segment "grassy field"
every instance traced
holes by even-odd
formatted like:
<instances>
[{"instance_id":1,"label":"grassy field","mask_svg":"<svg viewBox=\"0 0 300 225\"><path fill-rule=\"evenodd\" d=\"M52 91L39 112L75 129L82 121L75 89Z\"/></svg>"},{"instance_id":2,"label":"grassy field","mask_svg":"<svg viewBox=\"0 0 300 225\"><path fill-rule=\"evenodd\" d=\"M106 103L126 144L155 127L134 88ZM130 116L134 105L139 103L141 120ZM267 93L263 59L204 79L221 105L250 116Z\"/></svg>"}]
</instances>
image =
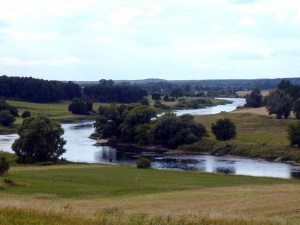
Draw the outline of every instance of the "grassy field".
<instances>
[{"instance_id":1,"label":"grassy field","mask_svg":"<svg viewBox=\"0 0 300 225\"><path fill-rule=\"evenodd\" d=\"M299 189L300 182L296 180L289 180L269 178L259 178L243 176L209 174L196 172L186 172L159 170L142 170L129 166L93 165L73 164L71 165L41 166L13 166L6 177L0 178L0 224L229 224L296 224L300 222L299 206L300 196Z\"/></svg>"},{"instance_id":2,"label":"grassy field","mask_svg":"<svg viewBox=\"0 0 300 225\"><path fill-rule=\"evenodd\" d=\"M80 121L85 120L91 120L95 118L93 116L81 115L75 115L68 111L68 107L70 103L70 101L62 101L55 103L36 103L30 102L16 101L6 100L6 102L10 105L17 107L20 117L17 117L15 122L12 126L8 127L0 126L0 133L3 132L16 132L17 127L21 124L23 120L21 116L24 111L30 111L32 116L42 115L46 115L63 123L68 123ZM94 103L93 108L96 112L99 107L101 103Z\"/></svg>"},{"instance_id":3,"label":"grassy field","mask_svg":"<svg viewBox=\"0 0 300 225\"><path fill-rule=\"evenodd\" d=\"M215 154L228 154L256 158L263 158L269 160L274 160L276 159L286 161L295 161L300 163L300 152L299 148L289 146L286 129L289 123L295 122L296 120L291 118L287 120L283 119L279 120L272 116L268 116L245 113L219 113L221 114L211 115L195 116L196 121L203 124L209 132L209 138L205 138L204 140L189 146L184 146L180 149L196 152L209 152ZM210 129L212 123L215 123L218 118L229 118L236 124L237 130L237 136L234 140L223 142L216 141Z\"/></svg>"}]
</instances>

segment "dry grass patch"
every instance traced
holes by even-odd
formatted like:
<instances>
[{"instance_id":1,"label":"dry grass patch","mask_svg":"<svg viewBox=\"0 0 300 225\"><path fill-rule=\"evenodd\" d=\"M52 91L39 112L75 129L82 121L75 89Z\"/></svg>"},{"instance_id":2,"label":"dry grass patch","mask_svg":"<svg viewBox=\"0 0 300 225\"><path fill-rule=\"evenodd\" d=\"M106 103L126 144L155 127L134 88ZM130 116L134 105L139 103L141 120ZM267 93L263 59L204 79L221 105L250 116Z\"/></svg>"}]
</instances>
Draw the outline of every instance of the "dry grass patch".
<instances>
[{"instance_id":1,"label":"dry grass patch","mask_svg":"<svg viewBox=\"0 0 300 225\"><path fill-rule=\"evenodd\" d=\"M258 108L246 108L238 109L230 113L248 113L257 115L268 116L274 118L276 117L274 116L269 116L267 109L265 107L262 107Z\"/></svg>"},{"instance_id":2,"label":"dry grass patch","mask_svg":"<svg viewBox=\"0 0 300 225\"><path fill-rule=\"evenodd\" d=\"M266 224L287 224L287 220L291 224L300 224L300 209L299 204L300 198L299 185L274 185L272 186L244 186L230 187L210 188L180 191L164 193L112 198L82 199L66 199L53 196L23 196L1 195L0 209L9 208L37 212L42 214L57 213L66 213L70 216L76 216L82 218L93 218L97 213L109 210L111 212L120 212L125 215L146 215L152 217L161 217L165 218L169 217L180 218L189 215L197 215L206 216L211 219L234 220L242 219L248 221L253 221L246 224L262 224L263 221L269 220L274 221ZM215 223L206 223L210 225ZM244 223L235 223L239 225Z\"/></svg>"},{"instance_id":3,"label":"dry grass patch","mask_svg":"<svg viewBox=\"0 0 300 225\"><path fill-rule=\"evenodd\" d=\"M245 97L246 95L251 93L251 91L237 91L236 94L240 97ZM269 95L270 90L262 90L261 93L263 97L264 97L268 95Z\"/></svg>"}]
</instances>

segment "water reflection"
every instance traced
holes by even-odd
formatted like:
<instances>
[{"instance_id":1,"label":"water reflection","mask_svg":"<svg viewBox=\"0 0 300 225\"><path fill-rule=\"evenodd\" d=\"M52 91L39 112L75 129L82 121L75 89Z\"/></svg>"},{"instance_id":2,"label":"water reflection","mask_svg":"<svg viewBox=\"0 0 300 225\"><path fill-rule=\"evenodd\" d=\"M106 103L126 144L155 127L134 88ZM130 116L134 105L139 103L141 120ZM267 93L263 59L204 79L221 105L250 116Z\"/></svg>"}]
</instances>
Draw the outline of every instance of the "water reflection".
<instances>
[{"instance_id":1,"label":"water reflection","mask_svg":"<svg viewBox=\"0 0 300 225\"><path fill-rule=\"evenodd\" d=\"M151 160L152 167L162 169L189 170L202 171L216 173L235 174L255 176L261 176L285 178L300 178L300 167L287 164L270 162L262 160L245 159L236 157L203 155L180 155L176 154L172 155L159 152L147 151L141 149L123 148L113 148L108 146L106 147L102 147L99 151L95 153L95 159L99 162L125 164L135 164L137 158L144 156Z\"/></svg>"}]
</instances>

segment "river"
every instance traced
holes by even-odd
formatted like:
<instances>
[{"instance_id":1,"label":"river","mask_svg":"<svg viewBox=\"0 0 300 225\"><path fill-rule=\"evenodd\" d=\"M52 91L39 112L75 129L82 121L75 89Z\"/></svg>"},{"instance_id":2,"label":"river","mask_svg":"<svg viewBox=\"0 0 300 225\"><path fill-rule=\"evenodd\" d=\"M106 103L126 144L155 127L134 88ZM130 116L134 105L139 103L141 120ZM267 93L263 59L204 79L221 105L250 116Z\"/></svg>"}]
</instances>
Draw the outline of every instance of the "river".
<instances>
[{"instance_id":1,"label":"river","mask_svg":"<svg viewBox=\"0 0 300 225\"><path fill-rule=\"evenodd\" d=\"M190 170L194 170L210 172L222 172L242 175L261 176L284 178L300 177L300 167L282 163L268 162L264 160L246 159L237 157L227 156L195 155L182 155L164 154L160 152L150 151L146 151L138 149L128 148L118 148L107 146L92 146L96 142L88 137L94 131L92 122L83 122L74 124L61 124L65 131L64 137L67 142L65 147L67 151L62 157L74 162L103 163L134 164L137 158L141 156L145 156L151 159L152 167L162 169ZM179 115L189 113L195 115L216 114L216 113L233 111L238 106L245 104L245 99L235 99L227 98L233 102L230 104L216 106L203 109L191 110L185 110L175 111ZM8 134L6 135L0 135L1 150L12 152L11 145L18 135L16 134Z\"/></svg>"}]
</instances>

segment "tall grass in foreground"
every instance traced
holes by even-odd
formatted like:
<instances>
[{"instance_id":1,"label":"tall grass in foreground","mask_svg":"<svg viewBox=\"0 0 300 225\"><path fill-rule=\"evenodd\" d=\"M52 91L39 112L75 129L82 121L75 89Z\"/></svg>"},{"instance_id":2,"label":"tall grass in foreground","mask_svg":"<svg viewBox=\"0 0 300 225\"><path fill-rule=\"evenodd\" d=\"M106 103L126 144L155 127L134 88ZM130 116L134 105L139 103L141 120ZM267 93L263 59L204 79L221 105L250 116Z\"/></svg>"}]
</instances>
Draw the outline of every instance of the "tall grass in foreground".
<instances>
[{"instance_id":1,"label":"tall grass in foreground","mask_svg":"<svg viewBox=\"0 0 300 225\"><path fill-rule=\"evenodd\" d=\"M105 209L100 212L88 217L81 215L75 215L68 212L68 209L63 209L65 212L42 212L26 209L6 208L4 209L0 209L0 223L7 225L13 224L24 225L30 224L33 225L43 225L45 224L50 225L54 224L75 225L113 225L115 224L130 225L188 225L192 224L205 225L219 224L226 225L252 225L250 224L260 225L293 224L293 221L260 220L252 219L250 220L238 218L227 218L223 216L202 214L193 214L181 216L151 216L144 214L126 214L114 208L109 208Z\"/></svg>"}]
</instances>

